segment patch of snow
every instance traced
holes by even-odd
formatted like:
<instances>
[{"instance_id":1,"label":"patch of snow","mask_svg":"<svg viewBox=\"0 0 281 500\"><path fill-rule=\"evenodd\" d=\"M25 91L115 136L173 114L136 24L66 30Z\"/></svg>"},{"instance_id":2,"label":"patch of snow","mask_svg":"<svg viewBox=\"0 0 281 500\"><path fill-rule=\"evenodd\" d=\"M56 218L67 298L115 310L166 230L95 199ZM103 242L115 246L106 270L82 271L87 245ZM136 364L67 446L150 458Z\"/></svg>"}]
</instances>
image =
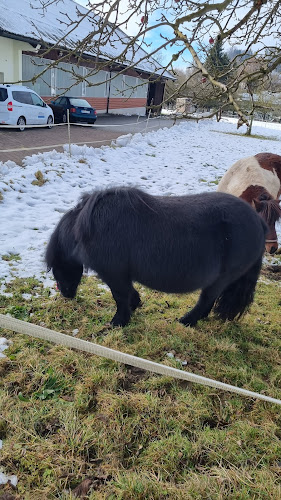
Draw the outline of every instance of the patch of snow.
<instances>
[{"instance_id":1,"label":"patch of snow","mask_svg":"<svg viewBox=\"0 0 281 500\"><path fill-rule=\"evenodd\" d=\"M5 338L1 337L0 338L0 358L4 358L6 357L3 353L4 350L8 348L11 343L11 341Z\"/></svg>"},{"instance_id":2,"label":"patch of snow","mask_svg":"<svg viewBox=\"0 0 281 500\"><path fill-rule=\"evenodd\" d=\"M0 471L0 485L4 485L10 482L12 486L16 487L17 485L18 480L16 475L7 475Z\"/></svg>"},{"instance_id":3,"label":"patch of snow","mask_svg":"<svg viewBox=\"0 0 281 500\"><path fill-rule=\"evenodd\" d=\"M123 147L129 144L132 138L132 134L130 132L129 134L120 136L112 143L119 147Z\"/></svg>"}]
</instances>

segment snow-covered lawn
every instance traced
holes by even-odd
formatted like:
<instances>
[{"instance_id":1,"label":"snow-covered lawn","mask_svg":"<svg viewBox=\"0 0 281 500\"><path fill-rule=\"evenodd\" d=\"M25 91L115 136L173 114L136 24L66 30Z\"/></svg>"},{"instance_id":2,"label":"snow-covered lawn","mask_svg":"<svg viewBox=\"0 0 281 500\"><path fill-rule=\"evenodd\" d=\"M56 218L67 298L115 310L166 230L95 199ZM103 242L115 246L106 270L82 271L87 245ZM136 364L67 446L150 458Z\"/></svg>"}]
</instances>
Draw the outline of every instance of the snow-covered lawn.
<instances>
[{"instance_id":1,"label":"snow-covered lawn","mask_svg":"<svg viewBox=\"0 0 281 500\"><path fill-rule=\"evenodd\" d=\"M0 280L5 281L17 276L23 277L34 276L48 284L52 283L45 271L44 258L45 247L50 235L63 213L73 206L83 192L114 185L135 185L153 194L176 195L215 190L218 178L238 159L264 151L276 153L280 153L281 126L274 124L262 124L254 127L253 133L268 136L268 140L236 136L236 125L229 119L223 122L210 121L197 123L186 121L169 129L166 128L145 134L127 135L118 139L110 146L105 146L97 149L84 146L72 146L72 158L67 151L60 153L54 151L26 157L23 168L12 162L0 163L0 188L3 198L0 204L1 215L0 224ZM38 172L42 173L44 185L36 185ZM278 230L280 239L281 233L279 225Z\"/></svg>"}]
</instances>

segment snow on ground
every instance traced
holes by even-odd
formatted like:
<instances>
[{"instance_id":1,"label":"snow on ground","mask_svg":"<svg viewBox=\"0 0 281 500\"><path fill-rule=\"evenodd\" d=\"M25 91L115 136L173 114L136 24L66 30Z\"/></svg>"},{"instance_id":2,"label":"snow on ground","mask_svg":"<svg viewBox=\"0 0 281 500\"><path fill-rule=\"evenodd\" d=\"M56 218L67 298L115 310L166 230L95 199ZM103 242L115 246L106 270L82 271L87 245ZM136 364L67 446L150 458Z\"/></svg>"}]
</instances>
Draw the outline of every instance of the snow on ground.
<instances>
[{"instance_id":1,"label":"snow on ground","mask_svg":"<svg viewBox=\"0 0 281 500\"><path fill-rule=\"evenodd\" d=\"M68 154L66 145L64 154L55 151L33 155L25 158L23 168L12 162L0 163L0 191L3 197L0 207L1 212L0 227L0 279L3 283L17 276L25 277L34 276L43 281L45 285L52 285L53 281L46 273L44 258L45 247L50 235L63 213L73 207L82 193L114 185L124 185L137 186L153 194L172 195L185 194L216 190L216 180L238 159L264 151L276 153L280 153L281 125L261 123L254 127L253 133L268 136L268 140L237 136L236 126L230 118L218 123L212 120L195 123L187 120L169 129L165 128L145 134L129 134L118 139L111 145L98 148L72 145L72 158ZM38 170L42 173L45 183L41 186L34 184ZM278 230L280 239L281 229L279 225Z\"/></svg>"},{"instance_id":2,"label":"snow on ground","mask_svg":"<svg viewBox=\"0 0 281 500\"><path fill-rule=\"evenodd\" d=\"M0 338L0 358L2 358L6 357L3 353L3 351L9 347L9 345L11 342L5 338L1 337Z\"/></svg>"},{"instance_id":3,"label":"snow on ground","mask_svg":"<svg viewBox=\"0 0 281 500\"><path fill-rule=\"evenodd\" d=\"M0 485L4 485L8 483L8 482L15 488L17 485L18 479L17 481L17 476L13 475L7 475L0 471Z\"/></svg>"}]
</instances>

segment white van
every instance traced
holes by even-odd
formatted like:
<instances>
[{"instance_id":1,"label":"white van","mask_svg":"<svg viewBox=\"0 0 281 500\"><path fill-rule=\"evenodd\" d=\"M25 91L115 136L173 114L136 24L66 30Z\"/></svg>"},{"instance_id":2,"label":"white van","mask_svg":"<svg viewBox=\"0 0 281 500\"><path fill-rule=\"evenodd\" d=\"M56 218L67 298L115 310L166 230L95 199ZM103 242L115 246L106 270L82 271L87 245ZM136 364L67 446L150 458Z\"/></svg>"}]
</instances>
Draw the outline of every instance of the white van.
<instances>
[{"instance_id":1,"label":"white van","mask_svg":"<svg viewBox=\"0 0 281 500\"><path fill-rule=\"evenodd\" d=\"M17 126L18 131L23 131L26 125L34 125L43 124L51 128L54 121L53 111L41 98L37 93L27 87L19 85L6 85L0 84L0 125L8 125Z\"/></svg>"}]
</instances>

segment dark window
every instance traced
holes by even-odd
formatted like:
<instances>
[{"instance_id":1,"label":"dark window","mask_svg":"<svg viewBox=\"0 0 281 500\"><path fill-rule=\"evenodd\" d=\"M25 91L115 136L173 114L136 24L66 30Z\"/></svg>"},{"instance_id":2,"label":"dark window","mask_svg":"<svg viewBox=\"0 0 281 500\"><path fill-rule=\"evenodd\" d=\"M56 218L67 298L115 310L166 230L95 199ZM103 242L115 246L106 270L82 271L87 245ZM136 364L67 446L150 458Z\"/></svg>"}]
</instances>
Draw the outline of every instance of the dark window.
<instances>
[{"instance_id":1,"label":"dark window","mask_svg":"<svg viewBox=\"0 0 281 500\"><path fill-rule=\"evenodd\" d=\"M33 104L32 101L31 94L30 92L22 91L12 91L12 95L15 101L26 104Z\"/></svg>"},{"instance_id":2,"label":"dark window","mask_svg":"<svg viewBox=\"0 0 281 500\"><path fill-rule=\"evenodd\" d=\"M0 88L0 100L1 102L5 101L8 97L8 94L7 89L3 88Z\"/></svg>"},{"instance_id":3,"label":"dark window","mask_svg":"<svg viewBox=\"0 0 281 500\"><path fill-rule=\"evenodd\" d=\"M61 99L61 104L60 102L61 105L66 107L68 104L68 99L64 97L62 98Z\"/></svg>"},{"instance_id":4,"label":"dark window","mask_svg":"<svg viewBox=\"0 0 281 500\"><path fill-rule=\"evenodd\" d=\"M61 100L62 102L62 98L60 97L58 98L54 101L55 106L56 105L61 105L62 104Z\"/></svg>"},{"instance_id":5,"label":"dark window","mask_svg":"<svg viewBox=\"0 0 281 500\"><path fill-rule=\"evenodd\" d=\"M31 93L32 103L33 105L37 106L44 107L44 103L42 99L40 97L33 93Z\"/></svg>"},{"instance_id":6,"label":"dark window","mask_svg":"<svg viewBox=\"0 0 281 500\"><path fill-rule=\"evenodd\" d=\"M90 104L85 100L84 99L74 98L70 98L69 100L71 105L74 106L80 107L84 107L91 108Z\"/></svg>"}]
</instances>

